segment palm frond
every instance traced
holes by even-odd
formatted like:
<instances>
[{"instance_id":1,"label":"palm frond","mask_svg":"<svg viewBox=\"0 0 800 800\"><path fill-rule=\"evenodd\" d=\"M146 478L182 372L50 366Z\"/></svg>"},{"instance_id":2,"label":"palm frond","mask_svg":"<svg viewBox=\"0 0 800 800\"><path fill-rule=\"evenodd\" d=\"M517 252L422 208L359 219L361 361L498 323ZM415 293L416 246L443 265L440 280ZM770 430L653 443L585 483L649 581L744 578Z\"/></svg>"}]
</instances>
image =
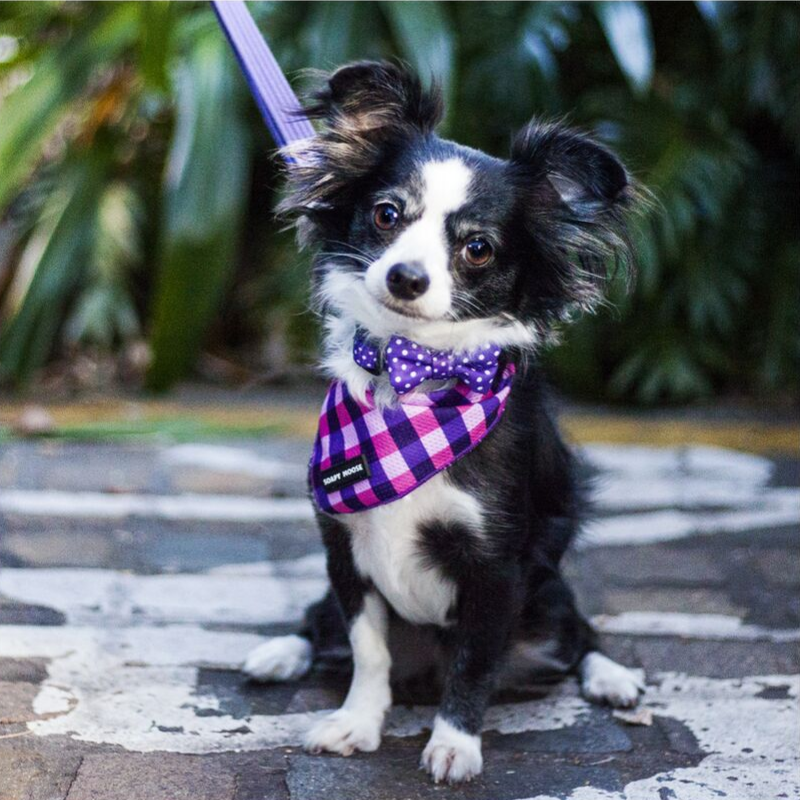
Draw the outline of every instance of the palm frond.
<instances>
[{"instance_id":1,"label":"palm frond","mask_svg":"<svg viewBox=\"0 0 800 800\"><path fill-rule=\"evenodd\" d=\"M83 153L65 165L61 180L49 198L20 258L20 265L5 298L2 329L0 336L0 379L26 380L45 362L53 350L62 319L70 299L86 274L96 233L95 224L107 161Z\"/></svg>"},{"instance_id":2,"label":"palm frond","mask_svg":"<svg viewBox=\"0 0 800 800\"><path fill-rule=\"evenodd\" d=\"M249 150L242 110L242 96L235 64L225 41L213 32L199 38L175 75L177 104L175 130L166 167L163 203L163 240L151 330L153 360L147 381L151 389L162 390L187 373L214 317L218 313L222 295L231 277L242 223L249 164Z\"/></svg>"}]
</instances>

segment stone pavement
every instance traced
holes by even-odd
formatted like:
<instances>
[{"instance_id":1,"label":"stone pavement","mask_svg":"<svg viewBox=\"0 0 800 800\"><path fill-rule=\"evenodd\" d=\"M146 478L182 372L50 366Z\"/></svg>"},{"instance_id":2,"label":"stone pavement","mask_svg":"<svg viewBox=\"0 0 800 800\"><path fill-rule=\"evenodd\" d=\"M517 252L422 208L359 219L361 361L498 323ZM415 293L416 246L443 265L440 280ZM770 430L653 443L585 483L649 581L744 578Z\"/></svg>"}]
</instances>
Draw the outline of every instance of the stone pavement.
<instances>
[{"instance_id":1,"label":"stone pavement","mask_svg":"<svg viewBox=\"0 0 800 800\"><path fill-rule=\"evenodd\" d=\"M597 475L597 517L568 563L568 574L612 657L646 672L648 688L638 715L626 717L583 702L572 679L557 685L524 685L497 697L486 721L484 776L466 787L434 787L416 766L434 708L401 697L390 717L381 751L347 758L306 755L298 746L311 716L338 705L346 685L342 677L316 674L297 684L268 687L250 684L236 671L247 652L265 636L291 631L307 603L324 591L324 562L302 485L309 443L301 438L263 438L172 444L149 439L97 444L50 439L0 442L0 800L417 800L446 797L470 800L520 800L524 798L680 800L799 798L800 548L800 460L786 454L776 459L705 446L655 448L594 444L584 451Z\"/></svg>"}]
</instances>

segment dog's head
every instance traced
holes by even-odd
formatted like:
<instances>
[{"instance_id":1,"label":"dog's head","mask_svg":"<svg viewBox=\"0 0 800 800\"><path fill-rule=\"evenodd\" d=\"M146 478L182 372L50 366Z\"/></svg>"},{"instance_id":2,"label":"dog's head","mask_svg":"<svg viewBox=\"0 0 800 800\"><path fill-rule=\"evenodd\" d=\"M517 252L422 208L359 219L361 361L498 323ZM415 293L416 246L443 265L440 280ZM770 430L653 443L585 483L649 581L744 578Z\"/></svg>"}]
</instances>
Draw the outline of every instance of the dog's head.
<instances>
[{"instance_id":1,"label":"dog's head","mask_svg":"<svg viewBox=\"0 0 800 800\"><path fill-rule=\"evenodd\" d=\"M331 75L308 113L323 122L321 133L290 151L289 190L281 209L297 218L302 241L316 246L315 287L322 305L356 322L378 337L400 333L434 347L469 348L485 341L527 347L540 341L573 308L592 308L601 298L609 261L628 265L631 255L624 219L634 197L626 171L614 154L585 135L557 124L528 124L515 138L507 161L442 139L434 134L443 110L438 90L425 90L410 71L390 63L363 62L343 67Z\"/></svg>"}]
</instances>

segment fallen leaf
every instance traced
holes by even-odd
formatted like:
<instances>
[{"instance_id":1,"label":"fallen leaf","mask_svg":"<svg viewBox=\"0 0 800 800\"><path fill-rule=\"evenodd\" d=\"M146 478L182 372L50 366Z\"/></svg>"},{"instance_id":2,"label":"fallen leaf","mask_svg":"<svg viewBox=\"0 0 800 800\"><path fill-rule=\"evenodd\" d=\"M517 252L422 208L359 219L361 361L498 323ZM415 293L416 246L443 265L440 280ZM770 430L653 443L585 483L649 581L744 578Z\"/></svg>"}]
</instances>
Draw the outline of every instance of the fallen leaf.
<instances>
[{"instance_id":1,"label":"fallen leaf","mask_svg":"<svg viewBox=\"0 0 800 800\"><path fill-rule=\"evenodd\" d=\"M632 710L617 710L613 712L613 716L629 725L651 726L653 722L653 715L651 709L644 707Z\"/></svg>"}]
</instances>

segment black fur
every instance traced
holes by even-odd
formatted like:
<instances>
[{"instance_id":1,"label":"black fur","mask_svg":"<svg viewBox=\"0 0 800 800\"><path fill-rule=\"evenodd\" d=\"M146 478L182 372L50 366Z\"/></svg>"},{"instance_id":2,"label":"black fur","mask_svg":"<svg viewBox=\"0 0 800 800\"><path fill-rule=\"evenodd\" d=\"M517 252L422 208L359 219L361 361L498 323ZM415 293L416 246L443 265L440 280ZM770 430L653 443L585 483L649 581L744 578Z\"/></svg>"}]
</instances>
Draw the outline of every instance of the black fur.
<instances>
[{"instance_id":1,"label":"black fur","mask_svg":"<svg viewBox=\"0 0 800 800\"><path fill-rule=\"evenodd\" d=\"M317 97L310 113L324 123L319 136L295 150L283 212L299 220L304 240L320 246L314 274L317 283L333 268L361 275L386 250L398 232L378 230L372 219L375 203L391 199L403 210L403 225L411 225L420 213L419 165L457 157L473 171L467 203L446 218L445 231L452 257L450 271L455 289L452 320L492 318L518 322L534 332L537 345L552 335L554 325L575 308L589 308L600 300L608 266L613 262L627 270L633 260L624 218L638 197L623 166L612 153L583 134L561 126L531 122L514 139L509 160L501 160L438 138L433 131L442 114L438 91L426 91L405 69L391 64L363 62L337 70ZM586 653L597 648L596 636L578 611L560 572L561 560L578 530L585 502L574 459L562 441L548 407L544 380L530 347L504 353L519 368L503 419L476 449L448 469L449 482L480 500L485 528L479 532L445 518L425 519L417 532L420 569L440 573L456 583L456 600L438 637L449 655L440 714L459 729L476 734L505 655L515 640L554 640L551 662L562 672L574 671ZM378 591L357 573L347 527L340 519L318 515L326 547L333 593L312 609L306 630L318 657L335 650L341 657L348 625L360 613L366 592ZM461 243L477 230L494 245L492 266L470 269L461 253Z\"/></svg>"},{"instance_id":2,"label":"black fur","mask_svg":"<svg viewBox=\"0 0 800 800\"><path fill-rule=\"evenodd\" d=\"M430 135L442 116L442 100L437 88L425 92L418 78L402 68L387 62L359 62L342 68L335 72L306 109L309 117L324 121L324 128L312 141L290 149L289 153L294 159L290 167L291 177L288 194L279 206L279 212L288 216L310 217L315 223L313 241L319 241L324 231L334 228L347 217L341 214L351 208L355 199L375 172L394 151L418 137Z\"/></svg>"},{"instance_id":3,"label":"black fur","mask_svg":"<svg viewBox=\"0 0 800 800\"><path fill-rule=\"evenodd\" d=\"M458 585L458 603L449 616L456 624L441 636L455 669L446 683L441 711L466 732L477 732L505 652L517 640L556 643L549 667L564 674L574 671L587 652L598 649L596 633L576 609L572 593L560 575L560 562L577 533L585 502L574 457L561 440L547 405L546 389L537 370L528 367L513 386L502 423L469 456L456 462L448 471L454 484L481 497L489 523L479 543L462 525L432 520L420 529L420 565L438 569ZM353 618L368 587L353 568L347 531L335 518L318 515L327 549L334 593L312 609L306 631L323 666L329 669L331 650L337 663L346 644L347 621ZM334 624L337 594L341 613L338 626ZM429 665L424 653L420 653L420 670ZM537 674L537 678L550 678L553 674Z\"/></svg>"}]
</instances>

